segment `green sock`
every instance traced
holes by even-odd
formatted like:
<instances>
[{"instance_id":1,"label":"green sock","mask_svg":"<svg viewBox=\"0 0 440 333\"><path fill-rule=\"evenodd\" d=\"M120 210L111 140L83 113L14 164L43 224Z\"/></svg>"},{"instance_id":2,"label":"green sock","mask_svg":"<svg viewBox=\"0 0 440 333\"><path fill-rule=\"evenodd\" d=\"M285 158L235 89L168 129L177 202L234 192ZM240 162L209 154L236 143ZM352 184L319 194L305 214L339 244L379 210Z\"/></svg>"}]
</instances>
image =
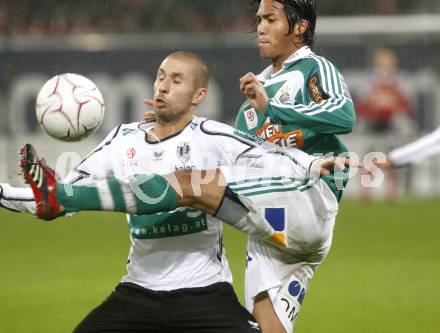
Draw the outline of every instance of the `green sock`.
<instances>
[{"instance_id":1,"label":"green sock","mask_svg":"<svg viewBox=\"0 0 440 333\"><path fill-rule=\"evenodd\" d=\"M177 208L177 195L174 189L162 176L156 175L137 175L129 178L119 179L113 177L84 186L78 186L67 184L58 184L56 190L56 198L59 204L63 206L66 212L75 212L83 210L98 210L118 211L141 215L146 215L166 211L170 211Z\"/></svg>"},{"instance_id":2,"label":"green sock","mask_svg":"<svg viewBox=\"0 0 440 333\"><path fill-rule=\"evenodd\" d=\"M59 204L64 207L65 211L69 213L76 212L82 210L101 210L101 204L99 196L97 187L93 186L74 186L74 185L58 183L56 189L56 198Z\"/></svg>"}]
</instances>

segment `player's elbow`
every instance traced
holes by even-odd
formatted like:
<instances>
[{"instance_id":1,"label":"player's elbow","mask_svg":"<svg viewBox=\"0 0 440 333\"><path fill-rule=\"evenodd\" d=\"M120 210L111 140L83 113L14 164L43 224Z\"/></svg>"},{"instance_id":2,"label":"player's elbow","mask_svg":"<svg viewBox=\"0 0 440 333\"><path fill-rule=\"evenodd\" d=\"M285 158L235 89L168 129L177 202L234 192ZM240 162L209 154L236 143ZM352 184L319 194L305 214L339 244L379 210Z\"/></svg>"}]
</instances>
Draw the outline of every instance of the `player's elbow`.
<instances>
[{"instance_id":1,"label":"player's elbow","mask_svg":"<svg viewBox=\"0 0 440 333\"><path fill-rule=\"evenodd\" d=\"M355 126L356 122L356 115L353 107L348 107L343 109L343 117L341 117L341 121L340 124L341 130L340 134L347 134L352 132Z\"/></svg>"},{"instance_id":2,"label":"player's elbow","mask_svg":"<svg viewBox=\"0 0 440 333\"><path fill-rule=\"evenodd\" d=\"M353 107L350 113L350 116L348 121L347 122L347 127L349 128L350 132L353 130L356 124L356 114Z\"/></svg>"}]
</instances>

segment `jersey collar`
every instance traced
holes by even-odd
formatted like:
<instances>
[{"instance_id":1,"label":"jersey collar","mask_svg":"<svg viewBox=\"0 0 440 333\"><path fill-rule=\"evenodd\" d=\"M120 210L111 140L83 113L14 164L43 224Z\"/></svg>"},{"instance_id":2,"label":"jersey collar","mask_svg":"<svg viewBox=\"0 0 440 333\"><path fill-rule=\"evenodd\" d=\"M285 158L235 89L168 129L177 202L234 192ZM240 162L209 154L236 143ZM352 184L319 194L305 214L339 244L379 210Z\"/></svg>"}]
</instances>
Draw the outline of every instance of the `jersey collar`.
<instances>
[{"instance_id":1,"label":"jersey collar","mask_svg":"<svg viewBox=\"0 0 440 333\"><path fill-rule=\"evenodd\" d=\"M284 61L283 65L280 71L276 73L273 73L273 66L271 65L269 66L262 72L257 76L259 80L263 83L267 80L271 79L273 76L282 71L287 67L292 64L302 59L307 57L313 53L309 46L303 46L294 53L288 58Z\"/></svg>"},{"instance_id":2,"label":"jersey collar","mask_svg":"<svg viewBox=\"0 0 440 333\"><path fill-rule=\"evenodd\" d=\"M155 140L149 140L148 137L148 133L151 132L154 127L155 123L155 122L144 123L140 123L138 127L140 129L145 132L145 142L149 144L156 144L160 143L177 136L179 135L186 130L186 129L194 124L198 124L201 118L194 116L192 120L180 131L172 134L164 138Z\"/></svg>"}]
</instances>

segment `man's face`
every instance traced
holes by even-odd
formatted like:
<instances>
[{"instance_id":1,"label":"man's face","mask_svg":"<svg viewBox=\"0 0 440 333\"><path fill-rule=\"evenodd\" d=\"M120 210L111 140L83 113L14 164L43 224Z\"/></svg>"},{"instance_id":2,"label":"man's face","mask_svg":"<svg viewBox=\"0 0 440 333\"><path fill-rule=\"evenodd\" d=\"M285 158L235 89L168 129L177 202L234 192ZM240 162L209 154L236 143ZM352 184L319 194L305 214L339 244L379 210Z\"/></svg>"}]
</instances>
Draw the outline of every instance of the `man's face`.
<instances>
[{"instance_id":1,"label":"man's face","mask_svg":"<svg viewBox=\"0 0 440 333\"><path fill-rule=\"evenodd\" d=\"M260 4L259 9L256 15L258 26L258 36L260 55L263 58L271 59L274 62L287 60L286 59L298 49L295 43L295 37L293 33L288 34L289 25L284 10L284 5L280 2L273 0L262 0Z\"/></svg>"},{"instance_id":2,"label":"man's face","mask_svg":"<svg viewBox=\"0 0 440 333\"><path fill-rule=\"evenodd\" d=\"M158 118L166 122L171 122L176 121L183 115L190 111L195 90L195 85L194 74L195 76L194 64L190 61L186 61L176 57L171 57L166 58L159 67L154 85L154 104L153 108Z\"/></svg>"}]
</instances>

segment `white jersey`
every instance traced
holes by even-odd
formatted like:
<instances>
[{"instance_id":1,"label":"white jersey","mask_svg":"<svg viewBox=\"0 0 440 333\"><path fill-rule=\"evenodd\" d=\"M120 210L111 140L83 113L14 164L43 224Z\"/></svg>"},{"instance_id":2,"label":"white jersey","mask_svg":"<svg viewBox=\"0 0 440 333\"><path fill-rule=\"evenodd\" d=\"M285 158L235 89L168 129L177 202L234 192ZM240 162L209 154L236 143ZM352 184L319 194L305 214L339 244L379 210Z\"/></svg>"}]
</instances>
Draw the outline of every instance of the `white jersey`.
<instances>
[{"instance_id":1,"label":"white jersey","mask_svg":"<svg viewBox=\"0 0 440 333\"><path fill-rule=\"evenodd\" d=\"M422 161L424 158L440 154L440 127L434 131L424 136L413 142L399 148L392 150L389 154L389 158L392 163L396 166L400 166L408 164Z\"/></svg>"},{"instance_id":2,"label":"white jersey","mask_svg":"<svg viewBox=\"0 0 440 333\"><path fill-rule=\"evenodd\" d=\"M307 177L308 168L314 158L298 150L280 152L280 148L263 142L253 142L238 135L234 128L217 122L196 117L184 130L160 141L148 142L145 134L153 128L154 123L146 124L135 123L122 125L113 130L106 138L67 178L64 182L82 185L110 176L125 177L137 174L167 174L178 170L211 169L221 166L236 165L238 157L244 166L237 173L226 166L225 171L227 181L239 181L250 176L243 169L253 170L252 177L260 177L260 171L262 177L277 175L300 178ZM127 267L128 273L121 281L134 283L149 289L158 290L171 290L181 288L203 287L220 281L233 282L222 244L222 226L220 221L202 212L186 206L175 211L145 216L128 216L131 240L131 245Z\"/></svg>"},{"instance_id":3,"label":"white jersey","mask_svg":"<svg viewBox=\"0 0 440 333\"><path fill-rule=\"evenodd\" d=\"M237 132L234 128L211 120L195 117L191 123L182 131L159 141L148 142L146 134L153 128L154 123L146 124L135 123L122 125L114 129L92 153L74 169L64 182L82 185L107 177L125 177L137 174L168 174L178 170L211 169L221 166L228 182L235 182L257 177L266 178L275 175L303 179L308 177L309 168L314 158L297 149L286 150L262 141L255 142L242 137L247 134ZM145 216L128 216L131 244L127 267L128 274L121 281L134 283L149 289L158 290L171 290L181 288L201 287L224 281L231 283L232 279L222 242L222 225L219 220L202 212L186 206L175 211ZM35 211L35 205L27 202L0 200L8 208L24 211ZM33 196L29 190L7 188L9 193L13 192L27 200Z\"/></svg>"}]
</instances>

